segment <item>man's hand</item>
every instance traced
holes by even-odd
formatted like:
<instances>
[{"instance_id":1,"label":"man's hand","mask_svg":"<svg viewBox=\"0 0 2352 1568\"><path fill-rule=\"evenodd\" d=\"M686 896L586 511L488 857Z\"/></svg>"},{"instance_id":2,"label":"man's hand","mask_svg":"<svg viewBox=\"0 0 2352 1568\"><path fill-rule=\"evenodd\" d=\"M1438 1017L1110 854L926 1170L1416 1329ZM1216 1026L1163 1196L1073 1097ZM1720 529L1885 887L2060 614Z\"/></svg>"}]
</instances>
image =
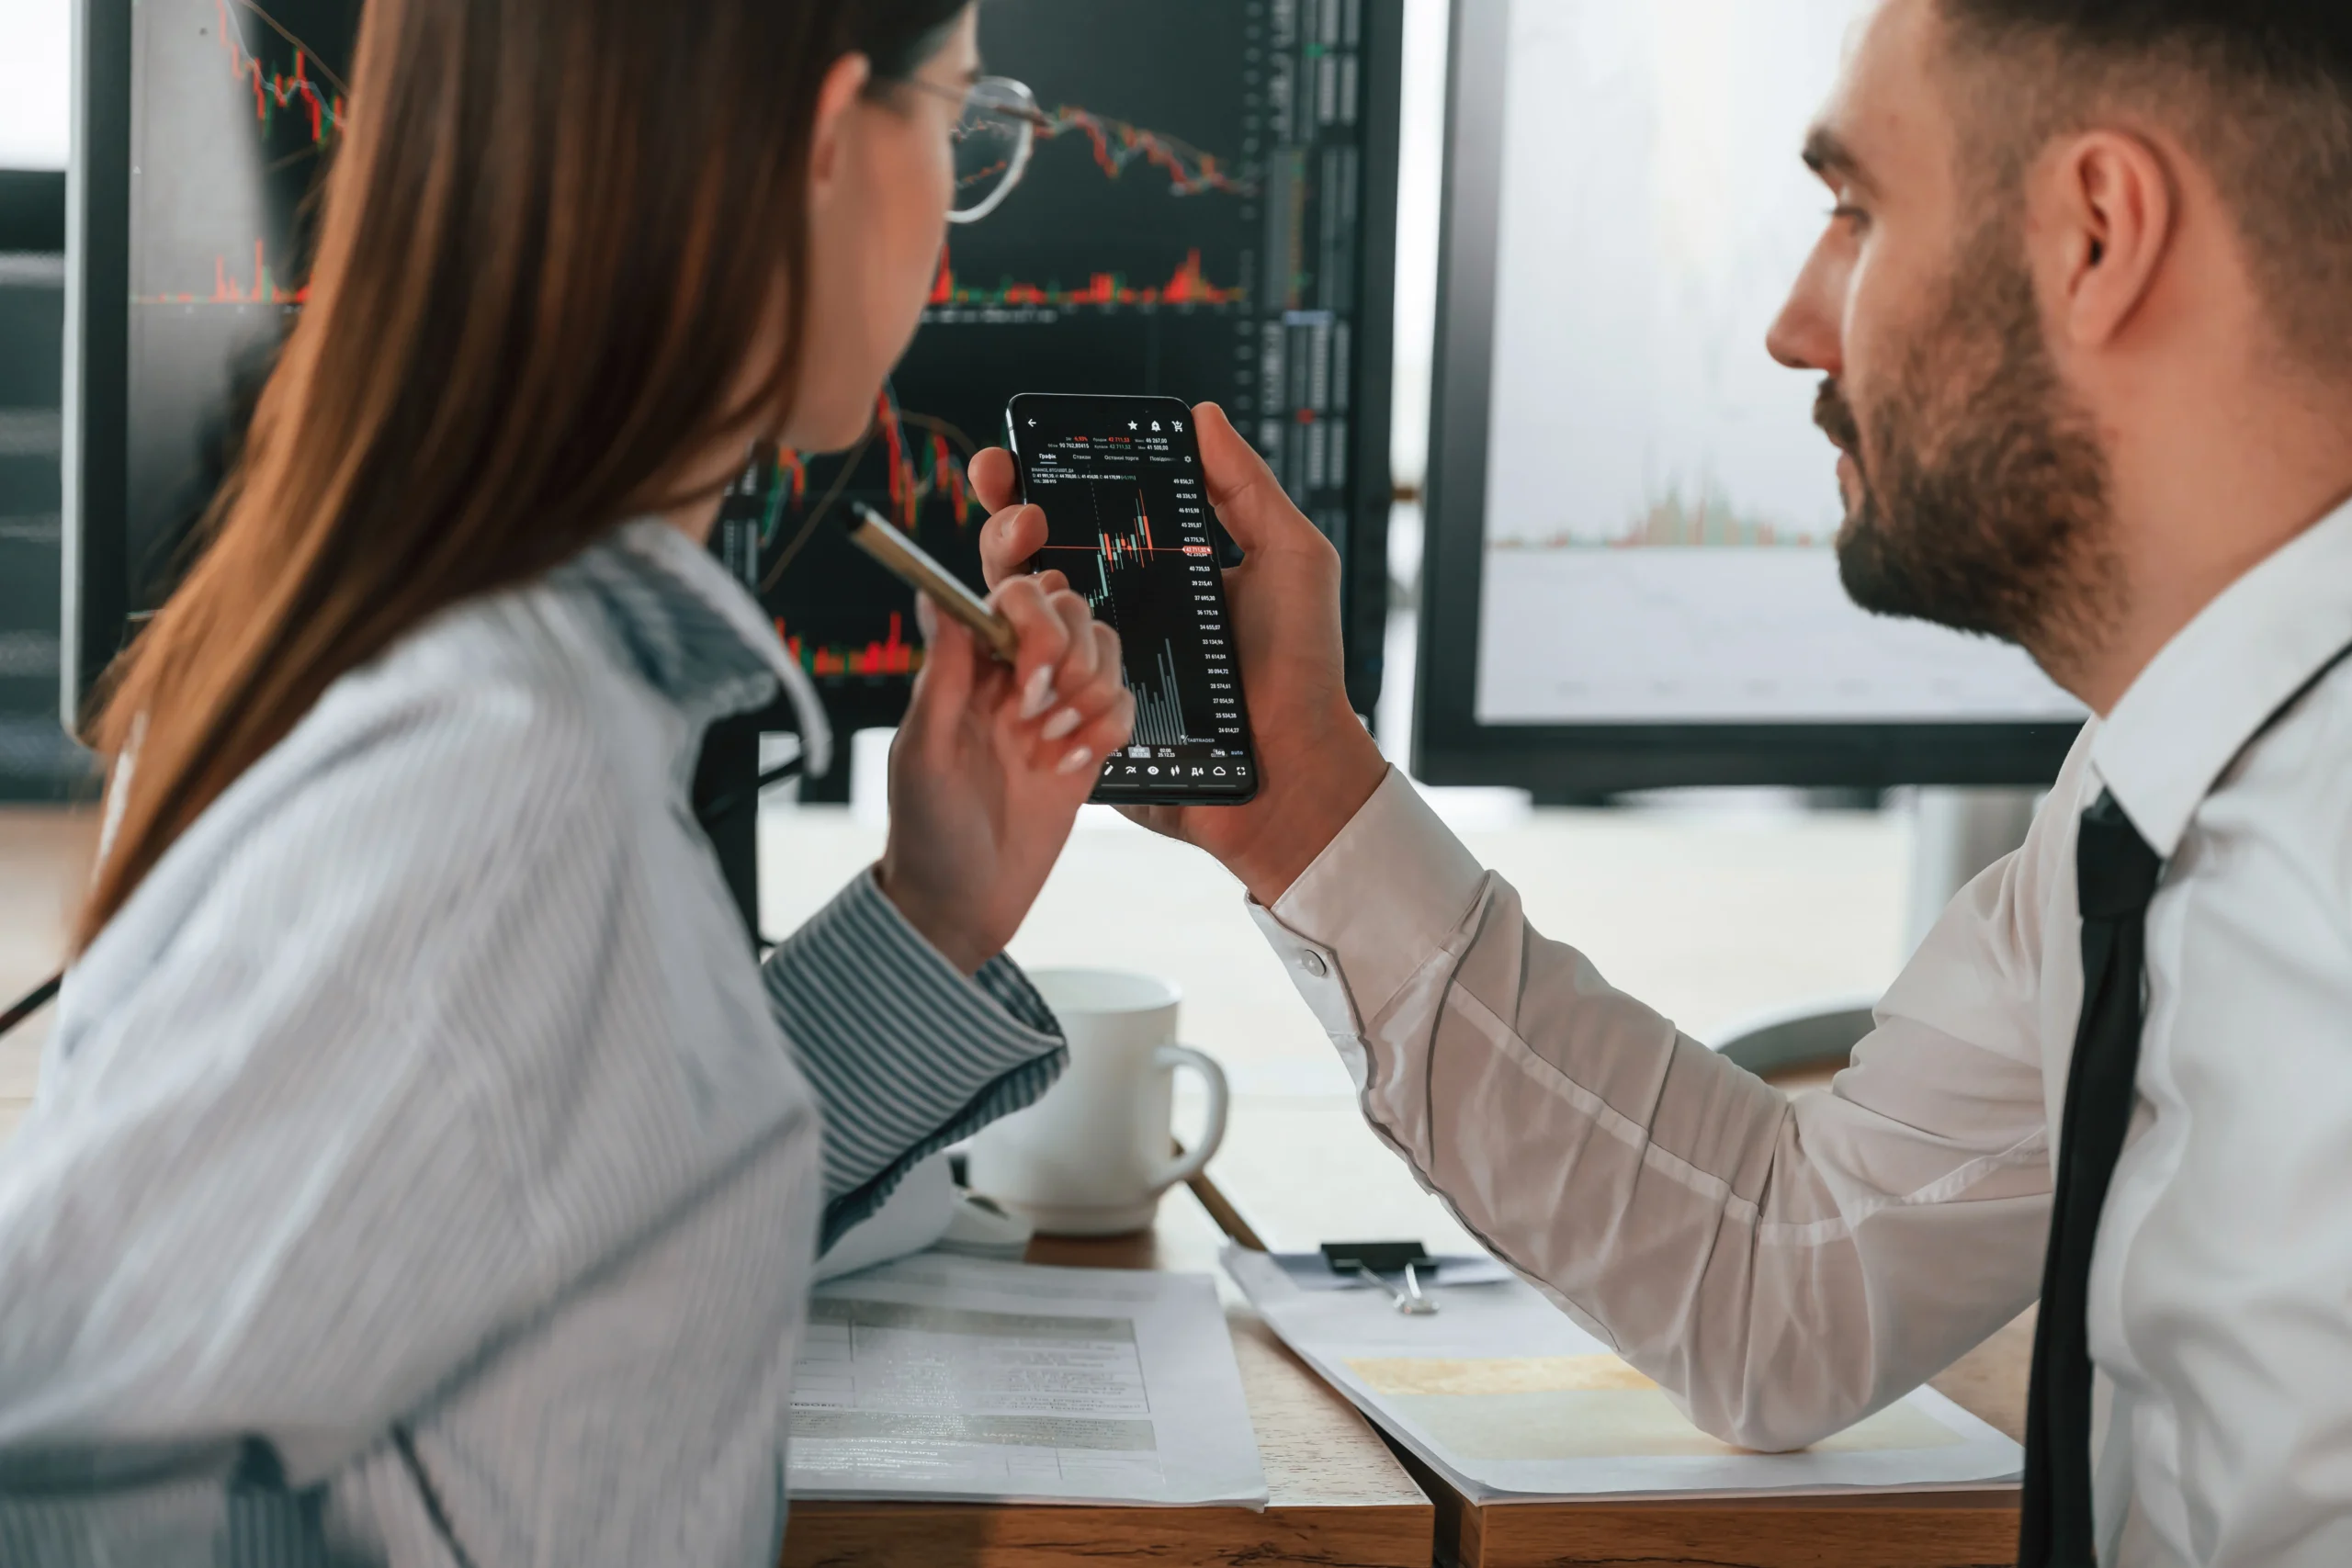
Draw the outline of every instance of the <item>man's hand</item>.
<instances>
[{"instance_id":1,"label":"man's hand","mask_svg":"<svg viewBox=\"0 0 2352 1568\"><path fill-rule=\"evenodd\" d=\"M1214 403L1196 408L1195 422L1210 501L1246 558L1224 575L1260 773L1259 795L1246 807L1141 807L1127 813L1148 826L1208 851L1232 871L1261 903L1272 906L1358 811L1385 776L1386 763L1348 705L1344 683L1340 611L1340 564L1335 548L1289 501L1273 474ZM1017 578L1047 536L1045 515L1036 506L1014 506L1015 469L1008 453L994 448L977 455L969 468L975 491L992 513L980 536L983 567L991 587ZM1062 573L1048 570L1034 580L1049 593L1068 590Z\"/></svg>"},{"instance_id":2,"label":"man's hand","mask_svg":"<svg viewBox=\"0 0 2352 1568\"><path fill-rule=\"evenodd\" d=\"M1019 633L1018 662L1009 669L989 660L971 633L917 600L928 652L890 758L891 830L878 874L882 891L917 930L965 974L974 974L1011 941L1050 872L1108 754L1125 743L1133 725L1134 702L1122 682L1116 634L1094 621L1081 597L1022 578L998 588L991 600Z\"/></svg>"}]
</instances>

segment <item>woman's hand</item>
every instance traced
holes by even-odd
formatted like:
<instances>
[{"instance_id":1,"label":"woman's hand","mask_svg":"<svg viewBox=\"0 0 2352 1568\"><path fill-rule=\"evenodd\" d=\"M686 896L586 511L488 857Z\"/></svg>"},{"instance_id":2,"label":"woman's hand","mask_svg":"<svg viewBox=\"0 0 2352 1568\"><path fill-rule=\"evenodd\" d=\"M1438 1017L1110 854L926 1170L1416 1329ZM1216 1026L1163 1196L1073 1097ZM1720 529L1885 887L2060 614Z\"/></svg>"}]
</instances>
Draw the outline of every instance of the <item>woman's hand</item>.
<instances>
[{"instance_id":1,"label":"woman's hand","mask_svg":"<svg viewBox=\"0 0 2352 1568\"><path fill-rule=\"evenodd\" d=\"M1116 633L1094 621L1082 598L1027 577L1000 585L990 600L1020 634L1018 662L1011 670L989 658L971 633L917 601L928 653L889 759L890 833L879 871L880 888L912 925L964 974L974 974L1009 942L1042 887L1109 755L1127 741L1135 706L1122 682Z\"/></svg>"},{"instance_id":2,"label":"woman's hand","mask_svg":"<svg viewBox=\"0 0 2352 1568\"><path fill-rule=\"evenodd\" d=\"M1260 772L1260 793L1248 806L1132 807L1127 814L1155 829L1204 848L1222 862L1261 903L1271 906L1371 796L1386 774L1386 763L1347 703L1341 647L1340 560L1331 544L1290 502L1272 472L1213 403L1195 409L1195 425L1210 501L1246 558L1224 576ZM980 535L983 567L990 584L1011 584L1046 537L1045 514L1036 506L1012 506L1016 475L1009 454L994 448L977 455L968 470L976 492L993 513ZM1050 592L1068 589L1061 572L1049 570L1031 580Z\"/></svg>"}]
</instances>

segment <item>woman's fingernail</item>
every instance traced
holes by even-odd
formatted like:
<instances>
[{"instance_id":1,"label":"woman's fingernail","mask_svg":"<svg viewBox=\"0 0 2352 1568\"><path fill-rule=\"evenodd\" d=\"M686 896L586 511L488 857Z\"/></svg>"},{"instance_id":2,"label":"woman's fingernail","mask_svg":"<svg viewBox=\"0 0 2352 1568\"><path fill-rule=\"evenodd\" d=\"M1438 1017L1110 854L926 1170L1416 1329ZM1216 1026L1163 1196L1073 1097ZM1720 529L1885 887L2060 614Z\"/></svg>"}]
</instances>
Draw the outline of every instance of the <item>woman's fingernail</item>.
<instances>
[{"instance_id":1,"label":"woman's fingernail","mask_svg":"<svg viewBox=\"0 0 2352 1568\"><path fill-rule=\"evenodd\" d=\"M1052 716L1042 728L1043 739L1056 740L1063 738L1076 730L1081 722L1081 715L1074 708L1065 707Z\"/></svg>"},{"instance_id":2,"label":"woman's fingernail","mask_svg":"<svg viewBox=\"0 0 2352 1568\"><path fill-rule=\"evenodd\" d=\"M1057 772L1066 775L1075 773L1091 765L1094 760L1090 748L1079 747L1068 753L1058 765Z\"/></svg>"},{"instance_id":3,"label":"woman's fingernail","mask_svg":"<svg viewBox=\"0 0 2352 1568\"><path fill-rule=\"evenodd\" d=\"M1035 718L1054 704L1057 695L1051 684L1052 671L1050 666L1041 666L1033 673L1026 685L1020 716L1024 721Z\"/></svg>"}]
</instances>

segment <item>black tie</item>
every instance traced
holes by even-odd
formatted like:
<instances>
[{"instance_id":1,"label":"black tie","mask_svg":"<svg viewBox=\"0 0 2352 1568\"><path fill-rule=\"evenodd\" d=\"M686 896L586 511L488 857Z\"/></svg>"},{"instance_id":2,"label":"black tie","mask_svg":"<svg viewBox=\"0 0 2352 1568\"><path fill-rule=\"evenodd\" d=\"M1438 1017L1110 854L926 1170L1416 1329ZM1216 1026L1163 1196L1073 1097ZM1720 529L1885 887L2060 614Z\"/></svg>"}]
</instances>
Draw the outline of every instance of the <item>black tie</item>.
<instances>
[{"instance_id":1,"label":"black tie","mask_svg":"<svg viewBox=\"0 0 2352 1568\"><path fill-rule=\"evenodd\" d=\"M2090 1444L2092 1371L2086 1331L2086 1286L2098 1218L2132 1113L2143 1023L2146 914L2160 879L2162 863L2109 795L2103 795L2083 818L2076 853L2085 995L2064 1105L2051 1225L2033 1352L2018 1568L2094 1568Z\"/></svg>"}]
</instances>

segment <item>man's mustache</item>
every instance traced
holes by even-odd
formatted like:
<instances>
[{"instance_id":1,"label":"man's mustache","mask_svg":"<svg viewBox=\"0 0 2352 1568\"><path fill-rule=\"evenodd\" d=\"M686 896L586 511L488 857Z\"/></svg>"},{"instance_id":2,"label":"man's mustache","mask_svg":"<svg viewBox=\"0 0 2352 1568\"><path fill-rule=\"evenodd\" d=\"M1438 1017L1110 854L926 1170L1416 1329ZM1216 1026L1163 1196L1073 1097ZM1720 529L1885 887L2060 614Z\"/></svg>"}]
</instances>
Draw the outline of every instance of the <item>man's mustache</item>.
<instances>
[{"instance_id":1,"label":"man's mustache","mask_svg":"<svg viewBox=\"0 0 2352 1568\"><path fill-rule=\"evenodd\" d=\"M1814 421L1839 448L1859 461L1861 443L1858 422L1849 403L1845 400L1835 378L1825 378L1816 397Z\"/></svg>"}]
</instances>

